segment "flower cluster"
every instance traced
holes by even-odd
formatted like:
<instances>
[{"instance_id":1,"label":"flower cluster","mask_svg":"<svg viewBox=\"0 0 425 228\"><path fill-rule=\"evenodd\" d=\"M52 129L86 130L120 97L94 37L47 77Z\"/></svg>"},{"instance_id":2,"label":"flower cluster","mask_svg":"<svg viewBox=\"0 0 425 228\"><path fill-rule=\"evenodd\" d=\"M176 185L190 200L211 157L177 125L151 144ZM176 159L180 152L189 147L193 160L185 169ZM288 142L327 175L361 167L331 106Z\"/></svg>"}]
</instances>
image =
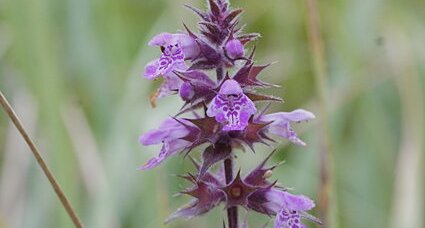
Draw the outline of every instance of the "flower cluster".
<instances>
[{"instance_id":1,"label":"flower cluster","mask_svg":"<svg viewBox=\"0 0 425 228\"><path fill-rule=\"evenodd\" d=\"M157 129L149 131L140 137L140 141L143 145L162 144L162 148L157 157L152 158L139 169L144 170L151 169L162 163L166 158L178 154L188 154L201 145L206 147L202 154L201 164L189 156L197 170L195 174L180 175L192 185L181 193L194 198L191 202L175 212L167 221L182 217L189 218L203 214L222 203L230 211L228 228L238 228L237 206L270 216L275 216L274 228L298 228L305 227L300 220L304 218L320 223L321 222L306 212L314 207L314 202L305 196L291 194L287 189L279 186L274 182L269 181L275 166L267 167L266 164L273 153L243 177L239 171L234 175L232 164L237 149L248 147L254 150L254 144L275 142L274 137L278 136L287 139L295 145L306 146L290 125L315 118L311 112L300 109L289 112L267 113L267 108L259 112L255 104L259 102L282 102L280 98L255 92L259 88L268 88L276 85L264 82L256 77L269 65L255 65L253 60L255 48L248 54L246 53L247 45L261 36L257 33L245 34L239 25L238 19L243 10L230 8L228 0L208 0L208 11L202 11L191 6L186 6L200 17L199 32L193 32L185 26L185 31L176 33L162 33L156 36L149 42L149 46L160 47L161 56L146 66L144 76L151 80L162 77L163 83L152 98L152 102L167 95L178 94L184 103L178 114L165 120ZM211 167L220 161L224 161L217 172L213 172ZM216 73L216 79L212 79L211 73ZM183 115L192 117L181 117Z\"/></svg>"}]
</instances>

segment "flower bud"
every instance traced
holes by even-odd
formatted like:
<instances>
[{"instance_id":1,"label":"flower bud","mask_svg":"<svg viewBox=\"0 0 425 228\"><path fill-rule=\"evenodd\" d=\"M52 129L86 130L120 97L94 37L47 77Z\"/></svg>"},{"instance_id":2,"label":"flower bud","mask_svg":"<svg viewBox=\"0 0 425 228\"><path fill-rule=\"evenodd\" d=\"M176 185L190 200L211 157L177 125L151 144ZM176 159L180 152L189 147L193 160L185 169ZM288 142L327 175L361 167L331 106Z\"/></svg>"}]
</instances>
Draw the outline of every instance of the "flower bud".
<instances>
[{"instance_id":1,"label":"flower bud","mask_svg":"<svg viewBox=\"0 0 425 228\"><path fill-rule=\"evenodd\" d=\"M233 39L228 42L225 47L226 52L229 58L234 59L240 58L244 56L244 47L242 43L237 39Z\"/></svg>"},{"instance_id":2,"label":"flower bud","mask_svg":"<svg viewBox=\"0 0 425 228\"><path fill-rule=\"evenodd\" d=\"M179 92L181 98L185 101L189 101L194 97L195 93L195 92L192 86L189 82L184 82L181 86Z\"/></svg>"}]
</instances>

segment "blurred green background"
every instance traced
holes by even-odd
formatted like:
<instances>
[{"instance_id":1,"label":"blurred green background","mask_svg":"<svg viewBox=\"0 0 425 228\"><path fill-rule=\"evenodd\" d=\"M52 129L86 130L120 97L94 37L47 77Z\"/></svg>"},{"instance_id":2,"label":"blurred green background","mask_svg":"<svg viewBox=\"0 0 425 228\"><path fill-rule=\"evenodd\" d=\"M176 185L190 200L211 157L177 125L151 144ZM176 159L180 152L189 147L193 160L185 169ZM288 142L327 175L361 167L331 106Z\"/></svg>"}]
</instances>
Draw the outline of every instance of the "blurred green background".
<instances>
[{"instance_id":1,"label":"blurred green background","mask_svg":"<svg viewBox=\"0 0 425 228\"><path fill-rule=\"evenodd\" d=\"M194 29L196 17L183 7L186 2L202 8L206 3L201 0L0 0L0 89L7 96L42 151L52 170L87 227L162 227L165 218L190 198L172 196L187 185L170 174L191 171L191 165L179 157L172 158L155 170L142 172L135 169L157 152L160 147L142 147L138 142L138 135L159 125L162 119L176 113L182 103L176 96L160 100L156 109L150 107L148 98L159 84L140 77L145 64L158 56L159 51L145 44L154 34L183 28L182 20ZM321 116L308 37L306 1L282 0L233 0L232 5L247 10L242 19L248 32L260 32L264 37L256 43L258 63L278 62L264 72L262 79L283 86L270 92L283 97L287 103L274 105L273 110L289 111L300 107L317 113L317 120L295 126L309 146L302 148L282 142L272 162L288 161L273 173L281 184L316 199L319 185L319 142L323 136L317 124L327 117L329 124L329 139L333 155L334 177L333 209L334 227L406 227L421 228L424 223L424 161L425 17L425 0L340 0L318 1L328 74L325 88L329 96L326 116ZM73 227L71 222L26 146L4 113L0 111L0 227ZM207 215L188 221L177 221L166 227L220 227L225 211L219 207ZM273 149L259 145L256 155L249 152L239 156L237 165L244 171L254 166ZM271 219L249 212L250 227L259 227Z\"/></svg>"}]
</instances>

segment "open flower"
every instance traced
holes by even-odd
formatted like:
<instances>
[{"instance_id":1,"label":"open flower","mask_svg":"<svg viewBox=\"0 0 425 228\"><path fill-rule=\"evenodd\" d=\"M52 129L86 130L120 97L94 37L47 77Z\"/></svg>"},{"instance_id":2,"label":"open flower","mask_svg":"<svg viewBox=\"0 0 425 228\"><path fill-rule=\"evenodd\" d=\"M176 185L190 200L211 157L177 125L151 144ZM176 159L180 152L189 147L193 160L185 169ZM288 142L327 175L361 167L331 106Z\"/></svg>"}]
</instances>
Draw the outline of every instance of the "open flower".
<instances>
[{"instance_id":1,"label":"open flower","mask_svg":"<svg viewBox=\"0 0 425 228\"><path fill-rule=\"evenodd\" d=\"M281 112L263 115L259 117L259 121L271 122L267 128L267 132L276 135L286 138L293 143L299 145L304 146L307 144L301 140L291 126L291 122L296 122L307 121L315 118L315 115L313 113L306 111L302 109L298 109L291 112Z\"/></svg>"},{"instance_id":2,"label":"open flower","mask_svg":"<svg viewBox=\"0 0 425 228\"><path fill-rule=\"evenodd\" d=\"M161 48L162 53L159 59L154 60L146 65L144 76L151 80L155 79L160 76L164 76L164 82L159 89L156 96L159 98L169 95L180 88L182 82L172 71L184 71L188 68L185 63L185 59L189 59L195 57L199 54L199 48L195 41L189 35L180 33L179 34L161 33L152 38L152 39L149 43L150 46L159 47Z\"/></svg>"},{"instance_id":3,"label":"open flower","mask_svg":"<svg viewBox=\"0 0 425 228\"><path fill-rule=\"evenodd\" d=\"M162 54L159 59L154 60L146 66L144 76L150 79L154 79L161 75L166 75L175 70L183 70L187 69L187 67L183 60L192 58L199 54L199 48L193 38L186 34L179 34L161 33L152 38L152 39L149 43L150 46L159 47L161 48Z\"/></svg>"},{"instance_id":4,"label":"open flower","mask_svg":"<svg viewBox=\"0 0 425 228\"><path fill-rule=\"evenodd\" d=\"M149 79L154 79L162 75L166 75L170 73L174 70L185 70L187 67L184 62L185 56L179 40L171 34L167 33L162 33L155 36L149 43L150 46L157 46L161 48L162 53L159 59L157 59L151 62L146 66L144 76Z\"/></svg>"},{"instance_id":5,"label":"open flower","mask_svg":"<svg viewBox=\"0 0 425 228\"><path fill-rule=\"evenodd\" d=\"M248 121L251 115L255 114L257 110L254 103L244 94L242 89L238 82L234 80L230 79L224 82L221 87L217 96L213 99L208 108L207 113L208 116L213 117L219 122L226 125L223 128L224 131L239 130L244 130L248 124Z\"/></svg>"},{"instance_id":6,"label":"open flower","mask_svg":"<svg viewBox=\"0 0 425 228\"><path fill-rule=\"evenodd\" d=\"M191 133L190 129L182 123L190 125L190 122L183 120L179 120L180 122L172 118L168 118L162 123L158 129L153 130L149 131L140 137L139 141L144 145L153 145L162 143L163 145L158 156L150 159L147 163L139 168L142 170L150 169L157 166L164 160L170 156L172 156L182 151L192 143L183 139L183 138Z\"/></svg>"},{"instance_id":7,"label":"open flower","mask_svg":"<svg viewBox=\"0 0 425 228\"><path fill-rule=\"evenodd\" d=\"M306 214L306 211L310 210L315 207L314 202L309 198L302 195L295 195L272 187L269 191L265 192L265 198L269 201L266 205L267 208L275 213L276 213L274 228L302 228L307 227L301 223L301 218L304 217L308 218L320 223L320 221L316 219L312 216Z\"/></svg>"}]
</instances>

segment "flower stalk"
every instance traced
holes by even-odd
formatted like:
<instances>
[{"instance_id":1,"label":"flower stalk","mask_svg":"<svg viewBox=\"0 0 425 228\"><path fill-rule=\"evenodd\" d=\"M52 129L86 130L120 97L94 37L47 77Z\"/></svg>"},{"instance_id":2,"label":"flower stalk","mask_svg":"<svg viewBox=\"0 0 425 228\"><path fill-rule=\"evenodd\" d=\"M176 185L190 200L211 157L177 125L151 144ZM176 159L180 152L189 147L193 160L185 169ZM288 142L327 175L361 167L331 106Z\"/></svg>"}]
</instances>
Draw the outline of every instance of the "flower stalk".
<instances>
[{"instance_id":1,"label":"flower stalk","mask_svg":"<svg viewBox=\"0 0 425 228\"><path fill-rule=\"evenodd\" d=\"M0 102L4 110L15 126L20 133L26 143L29 147L35 158L39 166L48 180L56 194L66 211L70 217L75 227L80 228L84 227L82 223L62 189L54 176L47 165L42 156L40 152L28 134L22 123L10 104L6 98L0 90Z\"/></svg>"},{"instance_id":2,"label":"flower stalk","mask_svg":"<svg viewBox=\"0 0 425 228\"><path fill-rule=\"evenodd\" d=\"M238 228L238 208L235 206L228 208L227 211L228 220L229 228ZM225 174L226 184L230 184L230 183L233 179L233 158L231 157L224 160L224 164Z\"/></svg>"}]
</instances>

